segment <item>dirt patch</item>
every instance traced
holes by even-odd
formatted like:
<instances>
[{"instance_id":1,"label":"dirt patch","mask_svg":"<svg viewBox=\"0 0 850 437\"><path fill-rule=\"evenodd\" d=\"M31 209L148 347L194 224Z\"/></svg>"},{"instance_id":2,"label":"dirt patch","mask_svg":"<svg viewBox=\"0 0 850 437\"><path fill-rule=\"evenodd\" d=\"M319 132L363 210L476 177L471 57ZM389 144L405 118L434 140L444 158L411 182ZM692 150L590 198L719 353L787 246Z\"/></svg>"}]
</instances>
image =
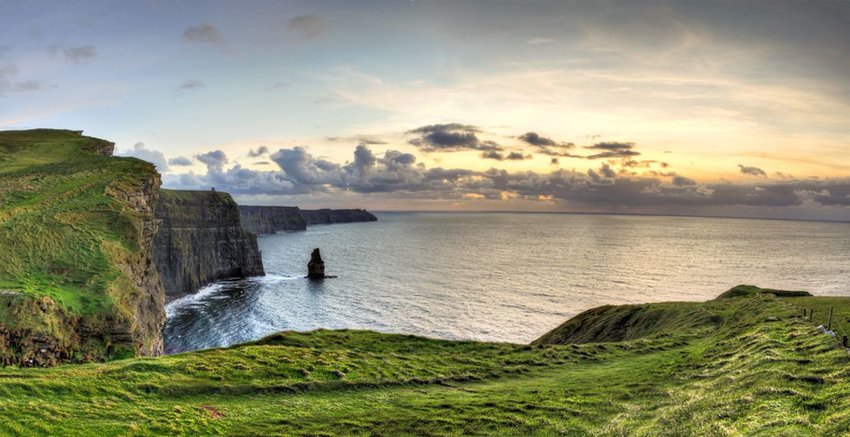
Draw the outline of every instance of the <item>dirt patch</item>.
<instances>
[{"instance_id":1,"label":"dirt patch","mask_svg":"<svg viewBox=\"0 0 850 437\"><path fill-rule=\"evenodd\" d=\"M215 408L211 406L207 405L204 405L200 407L200 408L208 412L213 419L218 419L224 416L223 415L223 414Z\"/></svg>"}]
</instances>

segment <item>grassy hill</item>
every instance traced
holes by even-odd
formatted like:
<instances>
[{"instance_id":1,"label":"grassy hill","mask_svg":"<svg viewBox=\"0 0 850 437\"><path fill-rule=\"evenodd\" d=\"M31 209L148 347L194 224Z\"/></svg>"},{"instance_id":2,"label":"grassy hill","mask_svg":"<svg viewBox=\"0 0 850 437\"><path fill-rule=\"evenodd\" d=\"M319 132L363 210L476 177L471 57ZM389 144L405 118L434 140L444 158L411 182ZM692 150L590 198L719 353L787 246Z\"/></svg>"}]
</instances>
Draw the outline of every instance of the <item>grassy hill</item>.
<instances>
[{"instance_id":1,"label":"grassy hill","mask_svg":"<svg viewBox=\"0 0 850 437\"><path fill-rule=\"evenodd\" d=\"M151 278L145 246L152 235L153 214L148 204L158 189L159 176L151 164L137 159L111 157L112 143L73 131L39 129L31 131L0 131L0 341L0 362L48 364L60 359L87 360L154 352L162 346L159 330L162 321L161 290Z\"/></svg>"},{"instance_id":2,"label":"grassy hill","mask_svg":"<svg viewBox=\"0 0 850 437\"><path fill-rule=\"evenodd\" d=\"M551 335L529 345L445 341L361 331L322 331L279 334L251 344L158 358L136 358L107 363L40 369L0 369L0 434L112 435L117 434L332 435L429 435L462 434L524 435L726 435L733 434L792 435L840 435L850 430L850 359L834 338L820 333L810 321L802 317L801 305L815 305L825 299L845 321L850 314L850 298L783 298L757 292L746 296L699 303L667 303L597 309L578 317L586 328L569 331L581 345ZM622 331L623 313L634 313L632 327Z\"/></svg>"}]
</instances>

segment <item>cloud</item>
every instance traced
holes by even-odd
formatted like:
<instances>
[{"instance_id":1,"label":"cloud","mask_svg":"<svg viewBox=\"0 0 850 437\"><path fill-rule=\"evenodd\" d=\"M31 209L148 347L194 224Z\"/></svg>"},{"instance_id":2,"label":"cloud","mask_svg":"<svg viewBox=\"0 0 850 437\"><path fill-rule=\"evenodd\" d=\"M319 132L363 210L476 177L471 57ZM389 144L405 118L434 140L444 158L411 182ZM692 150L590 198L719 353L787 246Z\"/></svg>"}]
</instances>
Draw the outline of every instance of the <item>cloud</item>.
<instances>
[{"instance_id":1,"label":"cloud","mask_svg":"<svg viewBox=\"0 0 850 437\"><path fill-rule=\"evenodd\" d=\"M554 42L555 42L555 40L548 38L533 38L525 41L527 44L534 45L541 45L550 44Z\"/></svg>"},{"instance_id":2,"label":"cloud","mask_svg":"<svg viewBox=\"0 0 850 437\"><path fill-rule=\"evenodd\" d=\"M740 173L753 176L759 177L759 176L763 177L767 177L766 172L760 168L752 166L745 166L740 164L738 165Z\"/></svg>"},{"instance_id":3,"label":"cloud","mask_svg":"<svg viewBox=\"0 0 850 437\"><path fill-rule=\"evenodd\" d=\"M323 33L327 31L330 27L328 23L323 18L312 15L303 15L291 18L288 22L287 26L287 30L294 34L299 38L305 40L310 40L318 38Z\"/></svg>"},{"instance_id":4,"label":"cloud","mask_svg":"<svg viewBox=\"0 0 850 437\"><path fill-rule=\"evenodd\" d=\"M524 155L520 152L515 151L511 152L506 155L500 152L494 151L488 151L482 152L481 157L485 159L491 159L500 161L509 160L520 160L531 159L533 155Z\"/></svg>"},{"instance_id":5,"label":"cloud","mask_svg":"<svg viewBox=\"0 0 850 437\"><path fill-rule=\"evenodd\" d=\"M266 154L270 151L269 150L266 146L262 145L255 149L257 150L251 149L249 150L248 155L250 157L258 157Z\"/></svg>"},{"instance_id":6,"label":"cloud","mask_svg":"<svg viewBox=\"0 0 850 437\"><path fill-rule=\"evenodd\" d=\"M610 142L600 142L602 143L597 143L591 146L586 146L585 149L600 151L602 152L584 157L588 159L615 158L637 156L641 154L639 152L632 150L634 147L634 143Z\"/></svg>"},{"instance_id":7,"label":"cloud","mask_svg":"<svg viewBox=\"0 0 850 437\"><path fill-rule=\"evenodd\" d=\"M575 147L575 144L570 142L557 142L553 139L541 136L535 132L528 132L517 137L519 139L530 145L536 147L538 152L549 156L558 157L563 157L582 158L582 156L572 154L566 151Z\"/></svg>"},{"instance_id":8,"label":"cloud","mask_svg":"<svg viewBox=\"0 0 850 437\"><path fill-rule=\"evenodd\" d=\"M418 134L419 138L412 139L408 142L417 147L424 152L444 151L449 152L468 150L491 151L500 151L504 149L498 144L492 141L481 141L476 134L481 132L476 126L466 125L456 123L438 124L423 126L406 132L406 134Z\"/></svg>"},{"instance_id":9,"label":"cloud","mask_svg":"<svg viewBox=\"0 0 850 437\"><path fill-rule=\"evenodd\" d=\"M42 87L42 83L38 81L30 80L19 81L15 80L18 74L18 70L16 65L11 63L0 65L0 98L10 93L20 93L36 91L40 90Z\"/></svg>"},{"instance_id":10,"label":"cloud","mask_svg":"<svg viewBox=\"0 0 850 437\"><path fill-rule=\"evenodd\" d=\"M358 136L342 137L325 137L326 141L337 142L348 142L360 144L377 145L388 144L387 141L374 136L366 135L356 135Z\"/></svg>"},{"instance_id":11,"label":"cloud","mask_svg":"<svg viewBox=\"0 0 850 437\"><path fill-rule=\"evenodd\" d=\"M203 81L196 79L188 79L183 82L177 86L177 89L182 90L191 90L203 88L207 85Z\"/></svg>"},{"instance_id":12,"label":"cloud","mask_svg":"<svg viewBox=\"0 0 850 437\"><path fill-rule=\"evenodd\" d=\"M414 154L389 149L382 155L376 154L366 145L360 144L353 150L353 160L346 164L339 164L311 155L304 146L278 150L270 156L278 168L271 171L259 171L243 168L239 164L225 170L226 157L220 150L198 155L198 159L208 164L207 174L197 175L192 173L166 176L167 187L204 189L210 186L236 194L255 195L335 195L346 192L386 196L407 200L520 199L531 201L563 202L568 205L599 211L664 211L669 207L679 211L716 211L720 208L741 207L775 208L808 206L837 208L850 205L850 179L791 181L753 184L735 183L717 183L705 184L684 176L650 170L645 175L634 174L634 167L625 167L623 161L607 163L585 172L559 169L546 173L530 171L512 172L494 168L484 171L464 169L429 168L418 162Z\"/></svg>"},{"instance_id":13,"label":"cloud","mask_svg":"<svg viewBox=\"0 0 850 437\"><path fill-rule=\"evenodd\" d=\"M550 161L550 165L559 165L559 159L556 157L552 157Z\"/></svg>"},{"instance_id":14,"label":"cloud","mask_svg":"<svg viewBox=\"0 0 850 437\"><path fill-rule=\"evenodd\" d=\"M678 175L673 177L671 181L673 185L677 187L696 186L697 182L693 179L688 178L683 176L678 176Z\"/></svg>"},{"instance_id":15,"label":"cloud","mask_svg":"<svg viewBox=\"0 0 850 437\"><path fill-rule=\"evenodd\" d=\"M58 45L48 46L47 50L51 56L61 55L66 61L76 64L80 64L88 62L97 57L97 50L95 46L89 45L74 47L68 47L64 48Z\"/></svg>"},{"instance_id":16,"label":"cloud","mask_svg":"<svg viewBox=\"0 0 850 437\"><path fill-rule=\"evenodd\" d=\"M227 156L223 151L219 150L208 152L201 154L195 155L195 158L206 165L209 171L222 171L224 164L229 163Z\"/></svg>"},{"instance_id":17,"label":"cloud","mask_svg":"<svg viewBox=\"0 0 850 437\"><path fill-rule=\"evenodd\" d=\"M172 158L168 160L168 164L172 166L188 166L192 165L192 161L190 158L182 156L177 156L179 157Z\"/></svg>"},{"instance_id":18,"label":"cloud","mask_svg":"<svg viewBox=\"0 0 850 437\"><path fill-rule=\"evenodd\" d=\"M278 82L271 84L267 89L266 87L266 91L274 91L283 89L287 88L291 85L290 84L285 82Z\"/></svg>"},{"instance_id":19,"label":"cloud","mask_svg":"<svg viewBox=\"0 0 850 437\"><path fill-rule=\"evenodd\" d=\"M115 153L120 156L126 156L138 158L151 163L154 164L159 172L165 172L169 171L168 161L163 153L157 150L147 148L143 142L136 142L132 149L124 150Z\"/></svg>"},{"instance_id":20,"label":"cloud","mask_svg":"<svg viewBox=\"0 0 850 437\"><path fill-rule=\"evenodd\" d=\"M528 132L520 136L517 138L531 145L538 146L557 146L560 145L553 140L549 138L540 136L540 135L534 132Z\"/></svg>"},{"instance_id":21,"label":"cloud","mask_svg":"<svg viewBox=\"0 0 850 437\"><path fill-rule=\"evenodd\" d=\"M184 40L196 43L220 44L223 40L217 28L209 23L203 23L200 25L188 28L184 31L183 36Z\"/></svg>"}]
</instances>

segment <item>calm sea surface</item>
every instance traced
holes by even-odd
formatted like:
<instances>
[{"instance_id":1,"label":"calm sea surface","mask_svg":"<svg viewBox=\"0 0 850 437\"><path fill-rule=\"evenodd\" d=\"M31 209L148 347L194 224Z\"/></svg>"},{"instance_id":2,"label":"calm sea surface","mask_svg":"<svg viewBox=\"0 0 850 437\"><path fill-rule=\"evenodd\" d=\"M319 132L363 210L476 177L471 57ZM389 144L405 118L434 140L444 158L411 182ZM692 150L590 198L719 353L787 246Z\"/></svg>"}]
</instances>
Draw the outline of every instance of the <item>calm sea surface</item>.
<instances>
[{"instance_id":1,"label":"calm sea surface","mask_svg":"<svg viewBox=\"0 0 850 437\"><path fill-rule=\"evenodd\" d=\"M311 227L305 232L259 236L267 276L216 284L167 305L168 320L164 332L168 353L222 346L253 340L281 330L310 330L318 328L354 328L448 338L527 343L581 311L604 304L707 300L740 283L787 289L805 289L819 295L850 295L850 224L729 219L548 214L381 213L378 222ZM339 277L314 283L303 278L312 248L320 247L328 273Z\"/></svg>"}]
</instances>

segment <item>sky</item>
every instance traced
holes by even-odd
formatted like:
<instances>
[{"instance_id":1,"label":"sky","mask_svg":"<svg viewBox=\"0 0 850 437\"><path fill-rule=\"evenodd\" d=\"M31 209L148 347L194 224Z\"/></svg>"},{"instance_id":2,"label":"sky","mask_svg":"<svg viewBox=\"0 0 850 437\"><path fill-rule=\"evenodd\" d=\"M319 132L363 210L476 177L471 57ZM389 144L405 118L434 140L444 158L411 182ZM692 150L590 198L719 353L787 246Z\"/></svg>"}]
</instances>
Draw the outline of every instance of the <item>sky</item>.
<instances>
[{"instance_id":1,"label":"sky","mask_svg":"<svg viewBox=\"0 0 850 437\"><path fill-rule=\"evenodd\" d=\"M850 220L850 2L743 2L343 1L20 1L0 0L0 129L67 128L116 142L117 153L155 162L167 188L230 191L239 203L317 207L362 207L378 210L491 210L604 212Z\"/></svg>"}]
</instances>

